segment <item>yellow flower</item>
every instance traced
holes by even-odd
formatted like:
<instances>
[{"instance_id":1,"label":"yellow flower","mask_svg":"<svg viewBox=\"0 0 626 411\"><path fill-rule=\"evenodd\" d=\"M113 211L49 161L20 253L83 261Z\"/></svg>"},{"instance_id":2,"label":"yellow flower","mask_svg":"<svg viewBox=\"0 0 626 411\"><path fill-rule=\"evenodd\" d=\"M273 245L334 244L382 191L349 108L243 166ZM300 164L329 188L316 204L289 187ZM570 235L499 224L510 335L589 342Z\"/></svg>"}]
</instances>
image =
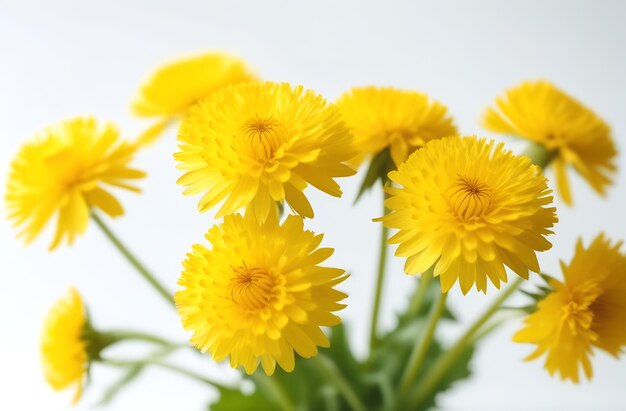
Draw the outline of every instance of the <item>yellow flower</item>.
<instances>
[{"instance_id":1,"label":"yellow flower","mask_svg":"<svg viewBox=\"0 0 626 411\"><path fill-rule=\"evenodd\" d=\"M467 293L475 283L478 291L487 292L487 277L498 289L507 279L505 265L524 278L528 278L528 270L540 272L535 252L548 250L552 246L545 238L556 221L555 208L546 206L551 204L552 198L540 168L531 164L528 157L517 157L499 145L474 137L461 137L456 136L432 141L416 152L397 170L389 173L389 178L401 187L390 187L386 190L391 197L384 202L391 212L376 221L383 221L386 226L400 230L388 240L390 244L400 244L395 255L407 258L404 269L407 274L423 273L434 267L434 276L440 276L442 292L449 291L458 279L463 293Z\"/></svg>"},{"instance_id":2,"label":"yellow flower","mask_svg":"<svg viewBox=\"0 0 626 411\"><path fill-rule=\"evenodd\" d=\"M390 149L391 158L397 166L406 160L411 153L431 140L457 134L456 128L444 105L431 99L426 95L418 92L401 90L387 87L365 87L353 89L341 96L337 103L342 115L355 137L355 145L358 151L355 161L358 164L367 156L376 154L386 148Z\"/></svg>"},{"instance_id":3,"label":"yellow flower","mask_svg":"<svg viewBox=\"0 0 626 411\"><path fill-rule=\"evenodd\" d=\"M42 364L45 378L52 388L56 390L60 390L76 385L76 391L73 402L77 402L80 398L88 367L89 356L87 352L87 345L83 338L83 333L87 325L86 312L80 296L76 290L70 289L69 294L54 305L45 320L41 344Z\"/></svg>"},{"instance_id":4,"label":"yellow flower","mask_svg":"<svg viewBox=\"0 0 626 411\"><path fill-rule=\"evenodd\" d=\"M226 198L216 217L232 214L242 207L249 205L259 220L264 220L276 203L285 200L299 215L313 218L313 210L303 191L309 184L333 196L339 197L342 193L334 178L352 175L355 171L343 163L352 157L352 138L336 109L320 96L301 87L292 88L289 84L263 83L247 83L220 90L191 108L179 131L180 151L175 154L179 169L186 172L177 182L186 187L185 194L192 195L205 192L199 203L199 211L206 211Z\"/></svg>"},{"instance_id":5,"label":"yellow flower","mask_svg":"<svg viewBox=\"0 0 626 411\"><path fill-rule=\"evenodd\" d=\"M599 193L604 195L606 186L611 184L611 176L616 170L615 159L617 152L609 127L604 121L588 108L547 81L525 82L508 91L496 100L496 108L488 108L483 118L484 127L492 131L522 137L542 145L556 156L553 161L560 195L567 204L572 204L572 199L566 169L571 164L589 183Z\"/></svg>"},{"instance_id":6,"label":"yellow flower","mask_svg":"<svg viewBox=\"0 0 626 411\"><path fill-rule=\"evenodd\" d=\"M242 59L219 52L210 52L178 60L162 66L152 73L141 85L132 103L132 109L135 114L146 117L162 117L162 121L157 123L141 136L145 140L150 140L158 135L171 121L173 117L181 116L196 102L208 96L213 92L229 85L256 80L255 76Z\"/></svg>"},{"instance_id":7,"label":"yellow flower","mask_svg":"<svg viewBox=\"0 0 626 411\"><path fill-rule=\"evenodd\" d=\"M594 347L604 350L617 358L626 342L626 328L624 324L626 317L626 256L620 252L621 242L613 245L603 235L599 235L586 250L578 240L575 255L569 266L561 264L564 278L564 282L553 279L549 282L553 291L538 304L538 310L525 319L525 327L515 334L513 341L536 344L537 348L526 360L532 360L546 354L545 368L553 375L557 371L562 379L570 379L578 384L579 378L579 368L583 370L589 380L592 376L592 368L590 358Z\"/></svg>"},{"instance_id":8,"label":"yellow flower","mask_svg":"<svg viewBox=\"0 0 626 411\"><path fill-rule=\"evenodd\" d=\"M339 303L347 295L332 288L347 278L343 270L318 265L332 255L333 248L317 248L323 237L304 230L302 217L290 215L280 226L275 213L262 224L250 212L244 217L238 214L226 216L223 223L210 229L205 236L212 246L210 250L199 244L194 245L183 264L184 270L178 284L185 288L175 294L175 299L185 329L193 331L191 342L203 352L209 351L217 362L230 355L230 364L234 369L242 365L248 374L252 374L260 362L266 374L271 375L277 363L288 372L294 370L294 351L304 358L315 356L319 347L329 347L329 341L319 327L337 325L341 319L332 313L346 307Z\"/></svg>"},{"instance_id":9,"label":"yellow flower","mask_svg":"<svg viewBox=\"0 0 626 411\"><path fill-rule=\"evenodd\" d=\"M71 244L76 236L84 232L88 222L90 208L98 208L110 216L115 217L123 214L122 205L104 188L108 185L139 192L128 181L146 176L143 172L129 167L138 145L120 141L118 129L111 123L98 124L94 118L74 118L46 128L30 142L24 145L13 162L7 185L6 199L9 212L9 218L13 220L16 227L23 227L19 234L25 236L27 244L35 239L50 219L57 215L56 232L50 249L55 249L64 238Z\"/></svg>"}]
</instances>

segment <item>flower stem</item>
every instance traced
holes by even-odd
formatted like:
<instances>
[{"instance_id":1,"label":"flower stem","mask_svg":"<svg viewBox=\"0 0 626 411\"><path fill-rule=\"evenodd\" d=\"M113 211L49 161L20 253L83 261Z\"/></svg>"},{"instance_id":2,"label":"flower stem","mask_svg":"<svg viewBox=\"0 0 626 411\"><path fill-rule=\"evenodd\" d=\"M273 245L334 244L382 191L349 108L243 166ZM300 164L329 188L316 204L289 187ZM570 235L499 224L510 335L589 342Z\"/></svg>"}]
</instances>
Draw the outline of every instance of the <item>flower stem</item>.
<instances>
[{"instance_id":1,"label":"flower stem","mask_svg":"<svg viewBox=\"0 0 626 411\"><path fill-rule=\"evenodd\" d=\"M339 390L348 403L351 408L356 411L366 411L367 409L363 404L349 383L337 368L334 362L330 360L322 354L318 354L313 360L320 370L326 375L328 379L332 381Z\"/></svg>"},{"instance_id":2,"label":"flower stem","mask_svg":"<svg viewBox=\"0 0 626 411\"><path fill-rule=\"evenodd\" d=\"M145 267L129 250L109 228L99 216L96 212L92 210L91 215L92 218L106 236L120 252L130 263L155 289L170 305L174 306L174 301L170 292L162 285L159 282Z\"/></svg>"},{"instance_id":3,"label":"flower stem","mask_svg":"<svg viewBox=\"0 0 626 411\"><path fill-rule=\"evenodd\" d=\"M421 275L419 279L418 286L410 302L409 311L409 316L413 316L417 315L420 311L423 305L426 295L427 295L429 286L433 278L434 264L431 268Z\"/></svg>"},{"instance_id":4,"label":"flower stem","mask_svg":"<svg viewBox=\"0 0 626 411\"><path fill-rule=\"evenodd\" d=\"M140 332L131 330L111 330L109 331L105 331L100 333L104 338L113 342L117 342L125 340L130 340L147 342L157 344L166 347L191 347L191 345L172 342L155 335Z\"/></svg>"},{"instance_id":5,"label":"flower stem","mask_svg":"<svg viewBox=\"0 0 626 411\"><path fill-rule=\"evenodd\" d=\"M145 359L141 360L114 360L104 359L100 361L103 364L118 367L127 367L139 365L144 365L157 366L188 377L220 389L235 389L208 378L194 371L189 370L179 366L156 360Z\"/></svg>"},{"instance_id":6,"label":"flower stem","mask_svg":"<svg viewBox=\"0 0 626 411\"><path fill-rule=\"evenodd\" d=\"M377 331L382 294L384 283L385 269L387 253L387 248L388 228L382 223L381 228L380 246L378 267L375 292L374 301L371 317L370 334L369 343L370 349L370 353L372 352L377 342ZM383 206L383 213L385 214L387 210L383 203ZM383 202L384 202L386 196L383 192Z\"/></svg>"},{"instance_id":7,"label":"flower stem","mask_svg":"<svg viewBox=\"0 0 626 411\"><path fill-rule=\"evenodd\" d=\"M397 398L402 398L407 394L419 371L429 349L438 323L444 312L448 293L440 293L436 304L432 307L425 330L420 341L418 338L411 354L408 364L402 376L398 392Z\"/></svg>"},{"instance_id":8,"label":"flower stem","mask_svg":"<svg viewBox=\"0 0 626 411\"><path fill-rule=\"evenodd\" d=\"M545 169L556 156L559 153L555 150L548 150L544 145L532 142L531 142L523 154L524 155L530 158L533 163L543 169Z\"/></svg>"},{"instance_id":9,"label":"flower stem","mask_svg":"<svg viewBox=\"0 0 626 411\"><path fill-rule=\"evenodd\" d=\"M295 411L296 408L283 387L272 378L266 375L262 372L258 372L251 375L250 378L255 382L257 389L265 392L269 397L274 399L279 405L281 410L286 411Z\"/></svg>"},{"instance_id":10,"label":"flower stem","mask_svg":"<svg viewBox=\"0 0 626 411\"><path fill-rule=\"evenodd\" d=\"M516 291L523 282L523 278L517 277L507 289L501 293L498 297L470 327L453 346L437 359L421 384L414 398L413 405L419 405L430 396L437 385L460 356L472 341L474 336L511 295Z\"/></svg>"}]
</instances>

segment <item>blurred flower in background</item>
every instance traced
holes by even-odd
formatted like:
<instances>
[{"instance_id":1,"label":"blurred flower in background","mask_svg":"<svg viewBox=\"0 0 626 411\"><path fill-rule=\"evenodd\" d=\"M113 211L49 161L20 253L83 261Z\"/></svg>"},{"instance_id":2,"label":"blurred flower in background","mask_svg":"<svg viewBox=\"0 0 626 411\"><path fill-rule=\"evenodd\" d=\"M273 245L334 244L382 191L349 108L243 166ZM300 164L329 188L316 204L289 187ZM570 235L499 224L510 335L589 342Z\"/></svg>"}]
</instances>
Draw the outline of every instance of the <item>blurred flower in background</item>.
<instances>
[{"instance_id":1,"label":"blurred flower in background","mask_svg":"<svg viewBox=\"0 0 626 411\"><path fill-rule=\"evenodd\" d=\"M391 157L396 167L407 159L412 152L421 147L431 140L457 134L457 130L452 119L448 114L446 106L431 99L425 94L419 92L388 87L370 87L353 88L338 99L337 104L345 120L355 136L355 144L359 155L357 162L362 161L364 157L375 155L385 148L389 148Z\"/></svg>"},{"instance_id":2,"label":"blurred flower in background","mask_svg":"<svg viewBox=\"0 0 626 411\"><path fill-rule=\"evenodd\" d=\"M547 81L537 81L523 83L506 91L504 95L496 99L495 107L487 109L483 117L483 124L486 129L527 139L543 146L554 155L553 165L555 170L559 193L567 204L572 204L572 197L566 168L571 164L597 193L605 194L606 188L612 181L612 176L615 172L617 151L608 124L588 108Z\"/></svg>"},{"instance_id":3,"label":"blurred flower in background","mask_svg":"<svg viewBox=\"0 0 626 411\"><path fill-rule=\"evenodd\" d=\"M525 327L513 336L515 342L536 344L537 348L526 360L531 360L546 355L545 367L551 375L557 373L563 378L579 383L579 371L581 367L588 379L592 378L592 367L590 358L595 347L606 351L617 358L626 343L626 328L623 323L626 316L626 255L620 252L621 242L612 245L603 235L599 235L588 248L584 248L581 239L577 243L575 255L569 265L561 264L564 278L563 282L551 278L549 283L552 291L538 304L537 311L527 317Z\"/></svg>"},{"instance_id":4,"label":"blurred flower in background","mask_svg":"<svg viewBox=\"0 0 626 411\"><path fill-rule=\"evenodd\" d=\"M41 352L44 375L47 381L53 389L60 390L75 386L76 390L73 401L75 403L80 399L89 364L89 356L87 350L87 343L83 338L87 323L86 312L81 298L77 291L72 288L66 297L60 300L52 307L45 320L41 344Z\"/></svg>"},{"instance_id":5,"label":"blurred flower in background","mask_svg":"<svg viewBox=\"0 0 626 411\"><path fill-rule=\"evenodd\" d=\"M56 233L49 249L54 249L64 240L71 245L76 236L83 234L87 226L90 208L98 208L111 217L117 217L124 213L123 207L115 197L108 191L108 187L117 187L137 192L141 191L131 182L145 176L144 172L131 167L130 163L141 144L121 140L116 125L108 122L99 123L96 119L89 117L77 117L48 127L23 146L13 161L7 183L6 200L10 218L16 227L22 228L19 235L25 237L27 244L35 239L50 220L56 217Z\"/></svg>"},{"instance_id":6,"label":"blurred flower in background","mask_svg":"<svg viewBox=\"0 0 626 411\"><path fill-rule=\"evenodd\" d=\"M210 52L173 61L158 68L147 77L141 85L131 104L132 112L141 117L156 117L160 120L142 134L141 140L149 141L157 137L176 117L182 117L191 106L200 100L208 96L213 92L230 85L257 80L256 76L242 59L222 52Z\"/></svg>"}]
</instances>

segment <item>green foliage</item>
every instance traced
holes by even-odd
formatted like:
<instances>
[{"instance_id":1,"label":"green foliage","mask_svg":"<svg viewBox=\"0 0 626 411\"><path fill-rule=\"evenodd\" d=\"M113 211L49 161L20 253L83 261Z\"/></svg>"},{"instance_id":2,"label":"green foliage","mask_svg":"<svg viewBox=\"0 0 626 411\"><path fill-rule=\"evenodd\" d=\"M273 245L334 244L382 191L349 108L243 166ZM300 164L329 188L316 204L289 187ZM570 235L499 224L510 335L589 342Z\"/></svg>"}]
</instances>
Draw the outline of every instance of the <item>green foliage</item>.
<instances>
[{"instance_id":1,"label":"green foliage","mask_svg":"<svg viewBox=\"0 0 626 411\"><path fill-rule=\"evenodd\" d=\"M368 359L361 361L354 356L348 340L345 326L341 325L331 328L331 348L321 350L321 354L333 362L367 409L384 411L399 410L427 410L436 406L436 396L451 387L458 381L470 377L469 364L473 354L473 347L469 347L452 369L447 374L430 396L419 405L410 407L406 404L397 402L396 391L414 345L424 331L429 308L439 292L437 283L433 282L426 295L423 306L414 314L404 313L399 315L396 327L382 336ZM265 377L260 370L251 380L256 388L253 393L247 395L232 389L220 388L220 399L208 408L215 411L276 410L284 408L274 389L279 389L297 411L342 411L351 409L337 387L326 376L315 360L298 358L295 369L292 373L286 373L278 368L272 377ZM411 388L410 393L414 394L428 369L445 350L441 343L435 339L430 347L422 370ZM454 316L449 310L444 317L451 321L455 321Z\"/></svg>"},{"instance_id":2,"label":"green foliage","mask_svg":"<svg viewBox=\"0 0 626 411\"><path fill-rule=\"evenodd\" d=\"M359 200L361 196L373 186L379 179L383 185L387 180L387 174L395 168L388 148L385 149L376 154L370 162L366 173L355 199L355 203Z\"/></svg>"}]
</instances>

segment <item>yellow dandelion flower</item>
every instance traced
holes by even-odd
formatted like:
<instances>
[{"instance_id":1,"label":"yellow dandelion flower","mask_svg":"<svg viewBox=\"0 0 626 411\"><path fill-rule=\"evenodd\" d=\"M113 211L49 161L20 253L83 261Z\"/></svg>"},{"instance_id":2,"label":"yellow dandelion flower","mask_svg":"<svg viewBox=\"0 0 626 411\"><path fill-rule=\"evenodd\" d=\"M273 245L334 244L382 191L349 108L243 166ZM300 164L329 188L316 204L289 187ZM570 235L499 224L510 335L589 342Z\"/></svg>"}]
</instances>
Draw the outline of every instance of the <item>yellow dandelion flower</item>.
<instances>
[{"instance_id":1,"label":"yellow dandelion flower","mask_svg":"<svg viewBox=\"0 0 626 411\"><path fill-rule=\"evenodd\" d=\"M170 122L174 117L181 116L195 103L208 96L213 92L229 85L256 80L255 76L244 61L236 57L220 52L210 52L174 61L155 70L141 85L131 104L132 110L136 115L147 117L162 117L162 120L145 132L142 138L146 140L150 140L161 132Z\"/></svg>"},{"instance_id":2,"label":"yellow dandelion flower","mask_svg":"<svg viewBox=\"0 0 626 411\"><path fill-rule=\"evenodd\" d=\"M611 176L616 170L615 160L617 152L609 126L591 110L547 81L525 82L508 91L496 100L496 107L487 109L483 118L484 127L492 131L522 137L542 145L555 155L553 162L560 195L567 204L572 204L572 199L566 169L568 165L572 166L587 180L594 190L601 194L605 193L606 186L611 185Z\"/></svg>"},{"instance_id":3,"label":"yellow dandelion flower","mask_svg":"<svg viewBox=\"0 0 626 411\"><path fill-rule=\"evenodd\" d=\"M549 283L554 290L538 303L538 310L526 318L524 327L513 336L516 342L537 344L537 348L526 360L532 360L546 354L545 368L552 374L558 373L562 379L579 383L579 370L582 369L589 380L592 376L592 367L590 359L593 347L604 350L617 358L626 344L626 328L624 324L626 317L626 256L620 252L621 242L614 245L602 235L599 235L586 250L580 239L577 244L575 255L569 266L561 263L564 278L564 282L553 279Z\"/></svg>"},{"instance_id":4,"label":"yellow dandelion flower","mask_svg":"<svg viewBox=\"0 0 626 411\"><path fill-rule=\"evenodd\" d=\"M406 160L411 153L431 140L458 134L452 119L449 115L446 106L436 101L431 100L427 95L413 91L408 91L387 87L365 87L353 89L341 96L337 103L342 115L355 137L355 145L358 151L358 155L354 162L360 163L364 157L375 154L388 147L392 159L397 166Z\"/></svg>"},{"instance_id":5,"label":"yellow dandelion flower","mask_svg":"<svg viewBox=\"0 0 626 411\"><path fill-rule=\"evenodd\" d=\"M178 284L185 288L175 294L175 299L185 329L193 331L191 342L203 352L208 351L217 362L229 356L232 368L243 366L247 374L252 374L260 362L266 374L271 375L277 363L287 372L294 370L294 351L304 358L316 356L319 347L329 347L329 341L319 327L337 325L341 319L332 313L346 307L339 303L347 295L332 288L347 278L343 270L318 265L331 256L333 248L318 248L323 236L304 230L302 217L290 215L281 226L274 215L261 224L250 212L244 217L238 214L226 216L223 223L210 229L205 236L212 246L210 250L199 244L194 245L183 264L184 270Z\"/></svg>"},{"instance_id":6,"label":"yellow dandelion flower","mask_svg":"<svg viewBox=\"0 0 626 411\"><path fill-rule=\"evenodd\" d=\"M57 214L56 233L49 249L55 249L64 238L71 245L75 237L85 231L88 221L90 208L98 208L110 216L115 217L123 214L123 207L104 187L111 186L140 191L128 181L146 176L143 172L128 166L139 146L132 143L120 141L118 129L111 123L98 124L94 118L74 118L46 128L32 141L23 146L12 163L7 185L6 200L10 217L16 227L21 227L20 236L24 236L27 244L37 237L48 222Z\"/></svg>"},{"instance_id":7,"label":"yellow dandelion flower","mask_svg":"<svg viewBox=\"0 0 626 411\"><path fill-rule=\"evenodd\" d=\"M352 157L352 137L334 106L328 105L322 97L301 87L292 88L289 84L268 83L248 83L223 89L191 108L179 131L180 151L174 155L180 169L186 172L177 182L186 187L184 194L191 195L205 192L199 203L199 211L206 211L225 199L216 217L232 214L242 207L249 205L259 220L264 220L276 203L285 200L299 215L313 218L313 210L303 191L309 184L333 196L339 197L343 192L333 178L351 176L355 171L343 163Z\"/></svg>"},{"instance_id":8,"label":"yellow dandelion flower","mask_svg":"<svg viewBox=\"0 0 626 411\"><path fill-rule=\"evenodd\" d=\"M555 208L547 206L553 201L539 166L532 165L528 157L516 157L502 145L473 137L460 137L456 136L432 141L416 152L397 170L389 173L389 178L399 186L386 188L390 197L385 203L390 213L376 220L399 231L389 239L389 244L399 244L395 255L407 258L404 269L407 274L423 273L434 267L434 275L440 277L442 292L449 291L458 279L463 293L467 293L475 283L478 291L487 292L487 277L498 289L501 282L507 282L506 265L522 278L528 278L528 271L540 271L535 252L548 250L552 246L545 238L556 221Z\"/></svg>"},{"instance_id":9,"label":"yellow dandelion flower","mask_svg":"<svg viewBox=\"0 0 626 411\"><path fill-rule=\"evenodd\" d=\"M68 295L56 303L49 313L45 321L41 343L41 351L43 368L45 379L54 390L62 390L72 386L76 386L76 391L73 402L77 402L80 398L88 367L89 357L86 343L83 339L83 334L87 325L86 312L81 298L76 290L70 289Z\"/></svg>"}]
</instances>

